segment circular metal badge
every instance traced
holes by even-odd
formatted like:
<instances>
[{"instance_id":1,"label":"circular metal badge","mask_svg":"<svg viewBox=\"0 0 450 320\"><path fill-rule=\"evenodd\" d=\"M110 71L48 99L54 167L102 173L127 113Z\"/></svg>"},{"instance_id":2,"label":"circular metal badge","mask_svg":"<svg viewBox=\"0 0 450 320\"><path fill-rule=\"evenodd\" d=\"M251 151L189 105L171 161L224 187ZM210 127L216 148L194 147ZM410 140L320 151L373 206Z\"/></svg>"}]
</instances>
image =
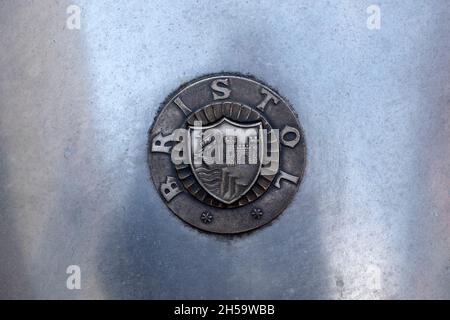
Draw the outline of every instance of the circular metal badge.
<instances>
[{"instance_id":1,"label":"circular metal badge","mask_svg":"<svg viewBox=\"0 0 450 320\"><path fill-rule=\"evenodd\" d=\"M149 164L153 181L164 202L178 217L193 226L208 232L231 234L248 231L260 227L276 218L294 198L303 175L306 161L306 152L303 133L296 115L291 107L277 92L253 78L231 74L220 74L197 79L182 87L172 94L159 112L150 131L149 142Z\"/></svg>"}]
</instances>

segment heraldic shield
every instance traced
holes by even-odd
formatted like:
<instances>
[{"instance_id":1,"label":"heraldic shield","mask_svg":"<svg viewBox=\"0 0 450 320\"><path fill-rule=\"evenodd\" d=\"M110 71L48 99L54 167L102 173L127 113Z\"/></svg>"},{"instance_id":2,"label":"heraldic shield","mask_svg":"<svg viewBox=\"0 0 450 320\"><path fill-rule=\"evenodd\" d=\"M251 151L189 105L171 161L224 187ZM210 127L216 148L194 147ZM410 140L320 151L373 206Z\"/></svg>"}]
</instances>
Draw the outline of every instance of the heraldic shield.
<instances>
[{"instance_id":1,"label":"heraldic shield","mask_svg":"<svg viewBox=\"0 0 450 320\"><path fill-rule=\"evenodd\" d=\"M189 126L190 165L195 176L200 185L213 197L226 204L231 204L238 200L250 190L256 181L261 171L263 150L263 131L261 122L240 124L224 117L216 123L206 126Z\"/></svg>"}]
</instances>

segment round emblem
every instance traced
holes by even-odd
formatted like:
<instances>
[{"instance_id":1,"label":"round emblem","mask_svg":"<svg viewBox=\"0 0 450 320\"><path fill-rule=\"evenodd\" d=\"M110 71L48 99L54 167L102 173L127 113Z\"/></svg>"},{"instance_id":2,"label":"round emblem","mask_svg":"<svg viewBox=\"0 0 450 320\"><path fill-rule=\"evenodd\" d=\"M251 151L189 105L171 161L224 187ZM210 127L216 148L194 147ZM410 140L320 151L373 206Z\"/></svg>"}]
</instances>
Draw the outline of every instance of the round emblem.
<instances>
[{"instance_id":1,"label":"round emblem","mask_svg":"<svg viewBox=\"0 0 450 320\"><path fill-rule=\"evenodd\" d=\"M150 131L149 142L149 164L153 181L164 202L177 216L189 224L205 231L229 234L244 232L260 227L276 218L294 198L303 175L306 161L306 152L303 133L297 117L292 108L277 92L253 78L231 74L221 74L197 79L182 87L172 94L159 112Z\"/></svg>"}]
</instances>

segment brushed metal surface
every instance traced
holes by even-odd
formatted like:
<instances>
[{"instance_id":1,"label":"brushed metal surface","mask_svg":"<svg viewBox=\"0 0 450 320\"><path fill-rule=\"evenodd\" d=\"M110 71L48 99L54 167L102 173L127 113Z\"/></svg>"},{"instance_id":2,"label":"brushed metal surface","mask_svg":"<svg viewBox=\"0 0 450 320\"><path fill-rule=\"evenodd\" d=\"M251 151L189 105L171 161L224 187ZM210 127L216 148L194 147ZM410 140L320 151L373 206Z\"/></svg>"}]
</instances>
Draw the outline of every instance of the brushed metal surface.
<instances>
[{"instance_id":1,"label":"brushed metal surface","mask_svg":"<svg viewBox=\"0 0 450 320\"><path fill-rule=\"evenodd\" d=\"M0 7L0 298L341 298L450 298L450 30L448 1L376 1L381 9L381 29L368 30L366 9L372 1L258 1L113 1L73 1L82 9L81 30L66 29L68 1L2 1ZM173 89L195 77L221 71L249 73L274 86L295 108L301 119L308 147L308 166L298 195L275 223L249 235L228 237L203 234L185 225L167 210L150 181L147 163L147 132L159 106ZM66 268L70 265L80 265L82 290L66 289Z\"/></svg>"}]
</instances>

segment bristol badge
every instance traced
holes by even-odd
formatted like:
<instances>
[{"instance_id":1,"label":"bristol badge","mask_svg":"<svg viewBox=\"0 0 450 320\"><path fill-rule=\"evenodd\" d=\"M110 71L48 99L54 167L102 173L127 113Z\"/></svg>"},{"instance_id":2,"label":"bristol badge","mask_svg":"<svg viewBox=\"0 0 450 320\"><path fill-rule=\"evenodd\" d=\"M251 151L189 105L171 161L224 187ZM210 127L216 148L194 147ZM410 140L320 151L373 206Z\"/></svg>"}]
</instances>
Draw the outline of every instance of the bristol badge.
<instances>
[{"instance_id":1,"label":"bristol badge","mask_svg":"<svg viewBox=\"0 0 450 320\"><path fill-rule=\"evenodd\" d=\"M271 221L279 215L294 198L303 175L306 159L306 151L304 137L297 117L292 108L278 93L253 78L231 74L221 74L198 79L181 88L171 95L158 114L150 131L149 144L149 164L153 181L162 198L170 209L180 218L191 225L208 232L231 234L245 232L259 227Z\"/></svg>"}]
</instances>

